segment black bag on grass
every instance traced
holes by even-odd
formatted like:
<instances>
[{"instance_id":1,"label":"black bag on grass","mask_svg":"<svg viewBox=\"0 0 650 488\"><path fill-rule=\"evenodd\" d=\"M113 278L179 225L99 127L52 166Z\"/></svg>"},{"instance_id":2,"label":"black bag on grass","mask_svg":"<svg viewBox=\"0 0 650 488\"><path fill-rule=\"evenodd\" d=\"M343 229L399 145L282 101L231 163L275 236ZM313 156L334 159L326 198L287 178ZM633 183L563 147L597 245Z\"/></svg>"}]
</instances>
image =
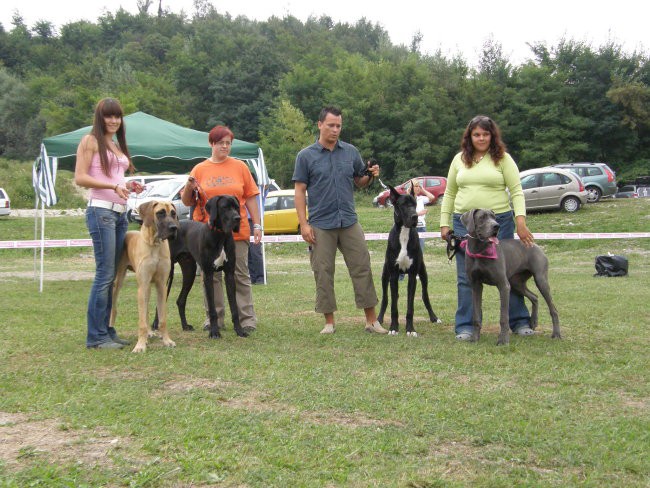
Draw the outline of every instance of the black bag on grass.
<instances>
[{"instance_id":1,"label":"black bag on grass","mask_svg":"<svg viewBox=\"0 0 650 488\"><path fill-rule=\"evenodd\" d=\"M626 276L628 273L628 260L623 256L609 254L611 255L600 255L595 258L595 264L596 274L593 276L609 276L607 277Z\"/></svg>"}]
</instances>

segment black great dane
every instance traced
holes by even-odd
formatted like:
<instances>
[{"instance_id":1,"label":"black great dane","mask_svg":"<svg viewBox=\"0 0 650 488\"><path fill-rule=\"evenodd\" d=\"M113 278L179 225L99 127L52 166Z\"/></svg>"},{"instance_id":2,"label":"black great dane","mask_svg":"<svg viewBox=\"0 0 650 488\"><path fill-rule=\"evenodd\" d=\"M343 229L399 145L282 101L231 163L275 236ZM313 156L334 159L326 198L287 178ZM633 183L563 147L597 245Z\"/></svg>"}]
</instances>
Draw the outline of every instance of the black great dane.
<instances>
[{"instance_id":1,"label":"black great dane","mask_svg":"<svg viewBox=\"0 0 650 488\"><path fill-rule=\"evenodd\" d=\"M168 240L170 250L171 266L167 281L167 297L172 289L174 274L174 266L177 262L181 268L182 276L182 287L176 302L183 330L188 331L194 330L194 327L187 322L185 310L188 295L193 287L197 271L198 266L187 245L187 236L189 230L196 227L191 220L184 220L179 222L177 237ZM155 330L158 328L158 316L157 313L151 328Z\"/></svg>"},{"instance_id":2,"label":"black great dane","mask_svg":"<svg viewBox=\"0 0 650 488\"><path fill-rule=\"evenodd\" d=\"M428 277L416 228L418 218L416 210L416 202L412 185L409 193L402 195L397 192L394 187L390 186L390 199L394 209L394 224L389 234L382 276L382 298L378 321L382 324L388 301L387 289L390 282L391 302L391 321L389 334L397 335L399 327L398 318L398 281L400 273L408 274L406 324L407 336L418 337L413 325L414 299L417 285L416 276L419 276L422 288L422 300L429 314L429 318L432 323L441 323L432 309L428 294Z\"/></svg>"},{"instance_id":3,"label":"black great dane","mask_svg":"<svg viewBox=\"0 0 650 488\"><path fill-rule=\"evenodd\" d=\"M513 239L500 240L496 238L499 228L494 211L483 209L474 209L462 214L461 220L468 232L467 239L464 243L466 272L472 291L473 315L473 341L479 341L482 316L482 296L483 284L493 285L498 288L500 297L500 330L497 345L509 344L509 298L511 289L519 295L529 298L532 303L530 326L534 330L538 323L538 298L525 284L532 275L539 290L547 303L552 320L552 338L561 338L558 313L552 300L548 278L548 260L541 248L536 245L527 248L521 241Z\"/></svg>"},{"instance_id":4,"label":"black great dane","mask_svg":"<svg viewBox=\"0 0 650 488\"><path fill-rule=\"evenodd\" d=\"M219 324L215 307L213 274L223 270L226 292L235 332L240 338L249 336L241 328L236 300L235 259L235 244L232 232L239 232L241 219L239 202L235 197L228 195L211 197L204 206L209 218L208 224L195 221L183 221L180 226L177 238L169 243L172 265L168 279L167 293L169 293L173 279L173 266L176 261L180 264L183 276L183 285L177 301L179 312L184 330L193 330L192 326L187 323L185 316L185 308L187 297L193 285L198 264L202 270L204 290L208 305L208 312L210 321L209 338L221 338L219 328L224 328L225 324Z\"/></svg>"}]
</instances>

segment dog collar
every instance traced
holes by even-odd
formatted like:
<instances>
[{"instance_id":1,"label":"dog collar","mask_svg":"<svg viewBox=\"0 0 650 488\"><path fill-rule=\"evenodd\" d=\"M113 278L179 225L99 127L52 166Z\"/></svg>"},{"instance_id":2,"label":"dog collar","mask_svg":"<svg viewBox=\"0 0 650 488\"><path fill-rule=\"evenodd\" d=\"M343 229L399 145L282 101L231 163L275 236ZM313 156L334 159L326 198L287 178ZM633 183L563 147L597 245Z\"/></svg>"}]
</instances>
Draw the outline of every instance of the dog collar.
<instances>
[{"instance_id":1,"label":"dog collar","mask_svg":"<svg viewBox=\"0 0 650 488\"><path fill-rule=\"evenodd\" d=\"M498 258L496 247L498 240L491 238L489 244L483 251L478 253L474 253L470 252L467 248L467 240L461 241L460 246L464 251L467 256L473 258L496 259Z\"/></svg>"}]
</instances>

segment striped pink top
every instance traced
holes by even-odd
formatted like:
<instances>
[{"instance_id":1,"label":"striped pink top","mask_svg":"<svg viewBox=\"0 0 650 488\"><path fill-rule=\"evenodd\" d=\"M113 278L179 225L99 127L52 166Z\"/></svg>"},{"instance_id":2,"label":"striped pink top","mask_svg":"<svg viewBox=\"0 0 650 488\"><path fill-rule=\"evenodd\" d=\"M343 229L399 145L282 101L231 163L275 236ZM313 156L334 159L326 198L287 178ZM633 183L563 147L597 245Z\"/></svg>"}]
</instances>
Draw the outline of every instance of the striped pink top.
<instances>
[{"instance_id":1,"label":"striped pink top","mask_svg":"<svg viewBox=\"0 0 650 488\"><path fill-rule=\"evenodd\" d=\"M129 166L128 158L124 155L118 158L113 152L107 150L110 170L110 176L108 176L102 171L100 158L98 153L93 154L88 174L92 177L103 182L110 183L113 187L117 184L123 185L125 181L124 175ZM119 204L125 204L126 200L119 197L117 193L112 188L106 189L91 188L90 193L90 198L108 201Z\"/></svg>"}]
</instances>

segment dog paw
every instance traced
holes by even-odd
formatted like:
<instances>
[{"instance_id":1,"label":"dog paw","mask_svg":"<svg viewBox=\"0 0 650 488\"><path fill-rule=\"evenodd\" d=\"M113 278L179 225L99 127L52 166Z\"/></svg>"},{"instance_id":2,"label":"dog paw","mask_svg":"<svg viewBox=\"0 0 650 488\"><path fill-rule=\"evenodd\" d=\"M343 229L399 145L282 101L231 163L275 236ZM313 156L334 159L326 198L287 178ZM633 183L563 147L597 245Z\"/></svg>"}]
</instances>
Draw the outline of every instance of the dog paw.
<instances>
[{"instance_id":1,"label":"dog paw","mask_svg":"<svg viewBox=\"0 0 650 488\"><path fill-rule=\"evenodd\" d=\"M145 352L146 350L146 344L143 345L138 343L134 348L132 351L132 353L138 353Z\"/></svg>"},{"instance_id":2,"label":"dog paw","mask_svg":"<svg viewBox=\"0 0 650 488\"><path fill-rule=\"evenodd\" d=\"M166 340L168 341L163 341L163 344L167 347L176 347L176 343L175 342L171 340Z\"/></svg>"},{"instance_id":3,"label":"dog paw","mask_svg":"<svg viewBox=\"0 0 650 488\"><path fill-rule=\"evenodd\" d=\"M193 331L194 329L194 327L193 326L188 324L187 326L183 327L183 330L186 331Z\"/></svg>"},{"instance_id":4,"label":"dog paw","mask_svg":"<svg viewBox=\"0 0 650 488\"><path fill-rule=\"evenodd\" d=\"M148 336L149 338L160 337L158 330L151 330L148 332Z\"/></svg>"},{"instance_id":5,"label":"dog paw","mask_svg":"<svg viewBox=\"0 0 650 488\"><path fill-rule=\"evenodd\" d=\"M396 336L398 335L398 331L396 330L389 330L388 333L388 335Z\"/></svg>"},{"instance_id":6,"label":"dog paw","mask_svg":"<svg viewBox=\"0 0 650 488\"><path fill-rule=\"evenodd\" d=\"M413 332L407 332L407 336L410 337L418 337L418 333L415 331L411 331Z\"/></svg>"},{"instance_id":7,"label":"dog paw","mask_svg":"<svg viewBox=\"0 0 650 488\"><path fill-rule=\"evenodd\" d=\"M216 333L210 332L208 337L211 339L219 339L221 338L221 334L217 331Z\"/></svg>"},{"instance_id":8,"label":"dog paw","mask_svg":"<svg viewBox=\"0 0 650 488\"><path fill-rule=\"evenodd\" d=\"M438 318L437 317L435 321L431 321L433 322L431 323L442 324L442 320Z\"/></svg>"}]
</instances>

